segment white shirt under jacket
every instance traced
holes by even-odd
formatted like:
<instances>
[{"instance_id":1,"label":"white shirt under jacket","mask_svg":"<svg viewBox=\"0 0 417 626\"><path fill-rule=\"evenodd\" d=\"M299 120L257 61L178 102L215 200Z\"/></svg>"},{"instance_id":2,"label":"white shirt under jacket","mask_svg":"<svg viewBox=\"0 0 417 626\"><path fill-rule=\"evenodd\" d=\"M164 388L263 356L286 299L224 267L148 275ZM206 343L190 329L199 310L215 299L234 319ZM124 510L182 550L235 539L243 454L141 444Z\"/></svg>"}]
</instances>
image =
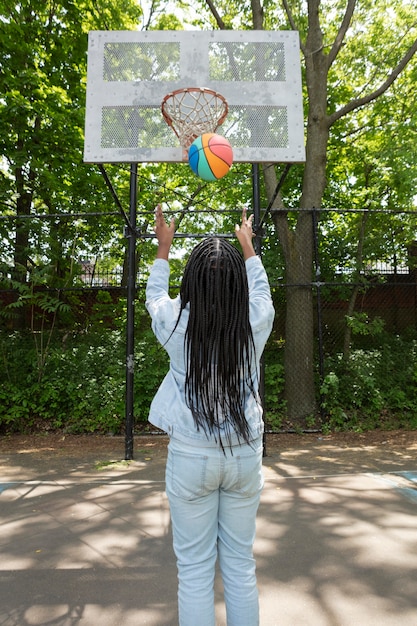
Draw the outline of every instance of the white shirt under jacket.
<instances>
[{"instance_id":1,"label":"white shirt under jacket","mask_svg":"<svg viewBox=\"0 0 417 626\"><path fill-rule=\"evenodd\" d=\"M175 332L171 334L179 315L180 305L179 295L173 299L168 296L169 280L169 263L163 259L156 259L151 269L146 290L146 307L152 319L152 329L158 340L164 347L170 357L170 367L151 404L149 416L149 422L172 437L195 446L218 446L215 434L208 435L201 429L197 429L192 414L185 401L184 389L186 369L185 361L184 340L189 314L188 304L183 311ZM259 380L259 363L266 342L271 332L275 314L268 281L262 262L258 256L252 256L245 261L249 290L250 318L256 353L254 361L256 370L253 374L253 381ZM248 390L245 405L245 414L253 440L259 438L264 431L260 398L255 399ZM232 435L231 445L239 445L239 439L237 434Z\"/></svg>"}]
</instances>

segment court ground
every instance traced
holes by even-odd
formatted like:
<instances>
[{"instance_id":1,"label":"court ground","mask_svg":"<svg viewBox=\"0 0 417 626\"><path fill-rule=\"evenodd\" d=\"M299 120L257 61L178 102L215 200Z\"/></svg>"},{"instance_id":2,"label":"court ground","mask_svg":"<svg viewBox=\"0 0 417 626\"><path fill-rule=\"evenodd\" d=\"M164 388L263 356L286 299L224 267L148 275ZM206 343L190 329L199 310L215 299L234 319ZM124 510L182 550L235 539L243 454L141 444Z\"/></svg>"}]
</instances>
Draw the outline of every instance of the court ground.
<instances>
[{"instance_id":1,"label":"court ground","mask_svg":"<svg viewBox=\"0 0 417 626\"><path fill-rule=\"evenodd\" d=\"M176 622L176 567L172 551L168 508L164 493L165 437L135 437L135 461L124 463L124 439L113 437L45 435L0 437L0 626L142 626L175 626ZM413 626L417 625L417 432L396 431L359 434L268 435L264 465L266 482L259 513L256 549L261 608L261 626ZM220 580L216 585L218 626L225 626Z\"/></svg>"}]
</instances>

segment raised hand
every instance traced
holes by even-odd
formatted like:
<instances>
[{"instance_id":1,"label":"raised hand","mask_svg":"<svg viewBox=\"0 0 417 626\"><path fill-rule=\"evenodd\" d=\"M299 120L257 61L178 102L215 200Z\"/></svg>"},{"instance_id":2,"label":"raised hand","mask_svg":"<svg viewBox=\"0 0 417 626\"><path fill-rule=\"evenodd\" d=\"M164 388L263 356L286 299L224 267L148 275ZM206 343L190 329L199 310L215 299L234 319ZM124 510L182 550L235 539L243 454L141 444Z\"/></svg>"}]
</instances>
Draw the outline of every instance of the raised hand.
<instances>
[{"instance_id":1,"label":"raised hand","mask_svg":"<svg viewBox=\"0 0 417 626\"><path fill-rule=\"evenodd\" d=\"M155 210L155 224L154 229L158 242L157 258L162 258L168 260L170 248L173 240L175 229L175 220L172 218L169 225L167 224L162 210L162 206L158 204Z\"/></svg>"},{"instance_id":2,"label":"raised hand","mask_svg":"<svg viewBox=\"0 0 417 626\"><path fill-rule=\"evenodd\" d=\"M253 240L254 234L252 228L253 219L253 215L250 215L247 219L247 210L245 207L242 212L242 218L240 227L238 224L235 227L235 233L240 243L245 260L251 256L255 256L255 252L253 246Z\"/></svg>"}]
</instances>

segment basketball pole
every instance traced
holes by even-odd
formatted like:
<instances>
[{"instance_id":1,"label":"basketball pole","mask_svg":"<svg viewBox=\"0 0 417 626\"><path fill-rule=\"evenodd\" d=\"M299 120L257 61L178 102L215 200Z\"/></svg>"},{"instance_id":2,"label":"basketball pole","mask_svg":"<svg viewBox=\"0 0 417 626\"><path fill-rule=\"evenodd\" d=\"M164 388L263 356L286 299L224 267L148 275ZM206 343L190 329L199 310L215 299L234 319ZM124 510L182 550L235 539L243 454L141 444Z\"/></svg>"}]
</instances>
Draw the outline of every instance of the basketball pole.
<instances>
[{"instance_id":1,"label":"basketball pole","mask_svg":"<svg viewBox=\"0 0 417 626\"><path fill-rule=\"evenodd\" d=\"M254 243L255 253L262 259L262 226L261 217L260 194L260 182L259 163L252 163L252 196L254 223L254 230L255 234ZM263 354L260 361L260 379L259 390L263 411L263 416L265 421L265 370ZM263 456L266 456L266 437L264 432L263 439Z\"/></svg>"},{"instance_id":2,"label":"basketball pole","mask_svg":"<svg viewBox=\"0 0 417 626\"><path fill-rule=\"evenodd\" d=\"M125 226L125 235L128 241L128 274L127 297L126 345L126 366L125 407L125 460L133 460L133 454L134 409L134 318L136 291L136 244L137 236L136 232L137 212L137 175L138 167L137 163L132 163L130 169L130 195L129 218L129 226Z\"/></svg>"}]
</instances>

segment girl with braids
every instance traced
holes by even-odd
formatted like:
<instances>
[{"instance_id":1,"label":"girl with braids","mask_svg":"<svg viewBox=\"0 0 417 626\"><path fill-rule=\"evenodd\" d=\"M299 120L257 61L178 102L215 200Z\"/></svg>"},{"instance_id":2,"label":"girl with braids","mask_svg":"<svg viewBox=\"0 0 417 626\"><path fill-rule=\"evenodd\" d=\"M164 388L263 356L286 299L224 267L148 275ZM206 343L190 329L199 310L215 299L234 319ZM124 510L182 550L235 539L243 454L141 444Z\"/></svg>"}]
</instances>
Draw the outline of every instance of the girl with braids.
<instances>
[{"instance_id":1,"label":"girl with braids","mask_svg":"<svg viewBox=\"0 0 417 626\"><path fill-rule=\"evenodd\" d=\"M215 564L218 557L223 582L228 626L255 626L259 624L259 608L253 549L257 511L263 484L262 470L263 430L262 409L259 396L259 361L273 324L274 310L265 271L253 248L252 217L247 218L244 209L241 224L234 229L244 256L227 240L213 237L204 240L193 249L184 271L179 297L169 298L169 254L175 230L174 219L168 226L159 205L156 210L155 232L158 240L158 251L147 283L146 306L151 316L154 334L170 356L170 368L151 405L149 421L170 436L166 472L166 490L170 506L174 550L177 558L179 626L215 626L214 591Z\"/></svg>"}]
</instances>

